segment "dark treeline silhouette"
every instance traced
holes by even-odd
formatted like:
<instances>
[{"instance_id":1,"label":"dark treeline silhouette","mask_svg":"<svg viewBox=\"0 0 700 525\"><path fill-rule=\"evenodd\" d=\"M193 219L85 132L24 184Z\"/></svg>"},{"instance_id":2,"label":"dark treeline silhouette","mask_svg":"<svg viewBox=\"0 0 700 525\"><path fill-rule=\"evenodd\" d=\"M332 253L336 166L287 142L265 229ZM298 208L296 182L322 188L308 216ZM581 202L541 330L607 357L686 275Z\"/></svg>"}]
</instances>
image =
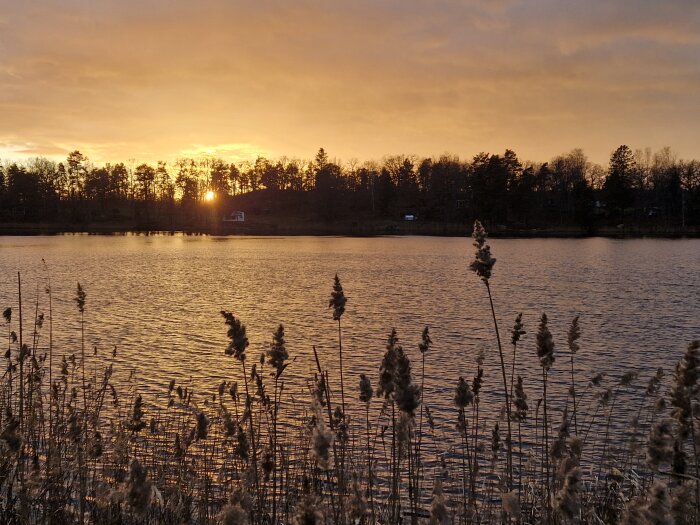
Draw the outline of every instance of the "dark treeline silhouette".
<instances>
[{"instance_id":1,"label":"dark treeline silhouette","mask_svg":"<svg viewBox=\"0 0 700 525\"><path fill-rule=\"evenodd\" d=\"M305 221L342 221L403 220L411 214L419 221L442 223L465 223L481 217L493 228L526 229L552 229L575 228L592 233L599 227L619 226L656 229L681 230L700 225L700 161L678 160L668 147L654 153L650 149L633 151L623 144L612 153L607 167L591 163L579 148L544 163L522 162L511 149L501 154L480 153L467 162L448 154L435 159L392 155L379 162L334 162L322 148L311 161L257 158L254 162L232 164L216 158L180 159L173 163L139 164L132 162L96 166L78 151L71 152L64 163L38 157L23 163L0 164L0 221L74 224L128 222L136 227L177 228L216 222L233 210L244 210L251 221L267 217L283 217ZM213 191L214 200L206 198Z\"/></svg>"}]
</instances>

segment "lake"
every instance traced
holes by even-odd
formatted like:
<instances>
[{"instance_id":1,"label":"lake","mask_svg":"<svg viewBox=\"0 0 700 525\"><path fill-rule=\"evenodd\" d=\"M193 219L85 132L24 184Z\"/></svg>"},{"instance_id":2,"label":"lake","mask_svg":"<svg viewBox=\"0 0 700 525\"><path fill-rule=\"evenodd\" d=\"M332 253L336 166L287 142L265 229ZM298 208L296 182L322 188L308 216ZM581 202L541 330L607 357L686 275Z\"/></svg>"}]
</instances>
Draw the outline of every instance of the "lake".
<instances>
[{"instance_id":1,"label":"lake","mask_svg":"<svg viewBox=\"0 0 700 525\"><path fill-rule=\"evenodd\" d=\"M476 370L475 357L481 349L485 354L485 383L482 403L497 408L501 377L485 285L467 267L474 254L470 238L400 237L353 238L317 237L224 237L169 235L88 236L69 235L46 237L0 237L0 307L17 306L17 271L22 272L24 319L33 318L38 297L40 311L48 313L44 259L53 285L55 347L58 355L79 351L79 314L73 300L77 281L87 292L86 339L104 357L116 346L121 380L133 369L137 388L148 399L166 393L170 379L191 385L198 394L212 394L222 380L240 380L239 365L223 353L228 341L220 310L231 310L246 323L250 340L249 359L256 360L267 347L274 329L283 322L292 363L285 374L295 403L306 404L305 384L316 368L311 345L316 345L321 360L337 382L337 328L327 304L336 271L349 300L343 322L346 397L356 399L358 374L367 373L375 385L387 335L395 326L401 344L413 360L415 376L420 374L419 340L423 326L429 326L434 346L427 355L425 398L443 429L454 426L453 390L460 374L470 380ZM628 370L640 373L639 390L660 365L669 375L691 339L700 337L700 240L592 239L494 239L491 244L496 261L491 287L508 357L511 353L510 332L516 313L523 312L526 333L519 348L518 368L531 401L541 396L540 371L535 354L534 337L541 312L547 312L556 347L556 360L550 376L553 390L568 388L570 365L566 345L566 331L573 316L581 316L582 338L576 361L581 392L595 373L606 372L609 386ZM41 335L44 347L49 333L45 325ZM614 416L619 429L626 422Z\"/></svg>"}]
</instances>

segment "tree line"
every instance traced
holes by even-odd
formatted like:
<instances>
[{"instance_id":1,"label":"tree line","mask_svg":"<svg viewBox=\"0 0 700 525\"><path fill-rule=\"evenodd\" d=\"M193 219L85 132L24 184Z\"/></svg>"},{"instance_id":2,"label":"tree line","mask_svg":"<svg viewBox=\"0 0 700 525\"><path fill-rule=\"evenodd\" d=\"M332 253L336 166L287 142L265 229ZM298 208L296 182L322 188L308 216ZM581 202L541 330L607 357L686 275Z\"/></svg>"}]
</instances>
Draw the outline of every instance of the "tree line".
<instances>
[{"instance_id":1,"label":"tree line","mask_svg":"<svg viewBox=\"0 0 700 525\"><path fill-rule=\"evenodd\" d=\"M629 225L680 228L700 225L700 161L678 159L670 148L635 150L623 145L612 152L607 167L589 161L580 148L545 162L522 162L510 148L502 154L479 153L467 162L449 154L434 159L411 156L388 156L380 161L343 162L331 159L322 147L312 160L258 158L253 162L230 163L218 158L183 158L172 163L138 164L133 161L96 165L78 151L71 152L63 163L40 157L23 162L0 162L0 221L54 221L83 222L131 219L181 224L195 220L205 208L215 206L218 212L244 208L252 215L278 215L320 220L369 219L402 219L411 214L418 220L441 222L467 222L480 217L493 227L534 228L578 227L591 230L600 225ZM216 196L210 203L207 194Z\"/></svg>"}]
</instances>

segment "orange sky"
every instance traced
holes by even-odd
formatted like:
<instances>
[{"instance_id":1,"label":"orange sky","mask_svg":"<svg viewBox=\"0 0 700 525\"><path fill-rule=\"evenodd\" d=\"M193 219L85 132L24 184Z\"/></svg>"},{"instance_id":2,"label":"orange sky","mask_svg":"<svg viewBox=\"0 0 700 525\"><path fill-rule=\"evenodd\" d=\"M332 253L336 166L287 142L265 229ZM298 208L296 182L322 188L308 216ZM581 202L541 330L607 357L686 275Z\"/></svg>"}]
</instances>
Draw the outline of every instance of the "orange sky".
<instances>
[{"instance_id":1,"label":"orange sky","mask_svg":"<svg viewBox=\"0 0 700 525\"><path fill-rule=\"evenodd\" d=\"M606 162L612 149L625 142L633 148L671 146L682 158L700 157L700 3L695 0L676 1L484 0L304 1L40 0L30 1L0 0L0 159L42 155L60 158L77 148L97 162L133 159L151 161L207 152L235 161L262 155L311 158L321 145L335 158L367 160L389 154L439 155L447 151L467 158L480 151L500 152L509 146L523 159L545 160L579 146L596 162Z\"/></svg>"}]
</instances>

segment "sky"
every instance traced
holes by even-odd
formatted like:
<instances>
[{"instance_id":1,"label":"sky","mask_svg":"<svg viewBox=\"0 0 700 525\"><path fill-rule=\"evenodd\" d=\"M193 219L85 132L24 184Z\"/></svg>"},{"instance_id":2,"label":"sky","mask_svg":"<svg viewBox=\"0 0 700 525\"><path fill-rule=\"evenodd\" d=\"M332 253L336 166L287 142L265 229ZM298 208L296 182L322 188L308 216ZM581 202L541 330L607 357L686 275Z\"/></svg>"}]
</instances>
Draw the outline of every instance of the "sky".
<instances>
[{"instance_id":1,"label":"sky","mask_svg":"<svg viewBox=\"0 0 700 525\"><path fill-rule=\"evenodd\" d=\"M182 156L215 155L231 161L253 160L256 156L310 158L323 146L332 158L367 160L395 154L435 156L450 152L466 159L482 151L497 153L513 148L522 160L542 161L581 147L592 161L603 163L620 143L635 148L670 146L681 158L700 158L700 1L591 0L373 0L306 1L164 0L0 0L0 158L15 160L40 155L59 159L77 148L95 162L171 160Z\"/></svg>"}]
</instances>

